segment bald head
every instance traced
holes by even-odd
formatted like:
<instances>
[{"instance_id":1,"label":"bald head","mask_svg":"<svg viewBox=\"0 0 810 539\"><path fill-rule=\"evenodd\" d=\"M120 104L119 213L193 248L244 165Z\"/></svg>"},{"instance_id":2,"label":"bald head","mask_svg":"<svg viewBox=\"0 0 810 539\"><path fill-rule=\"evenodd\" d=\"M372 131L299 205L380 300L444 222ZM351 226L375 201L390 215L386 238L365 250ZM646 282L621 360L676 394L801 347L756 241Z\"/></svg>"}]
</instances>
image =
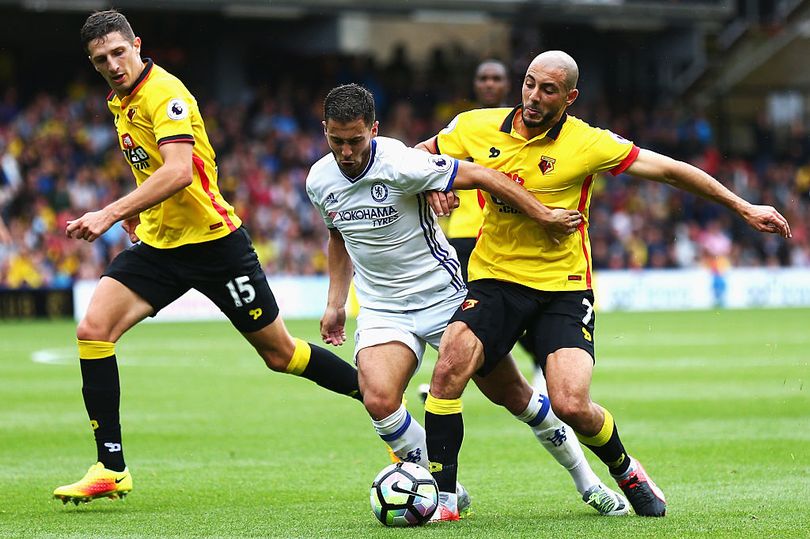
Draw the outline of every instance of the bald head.
<instances>
[{"instance_id":1,"label":"bald head","mask_svg":"<svg viewBox=\"0 0 810 539\"><path fill-rule=\"evenodd\" d=\"M576 87L578 79L578 67L572 57L561 51L547 51L534 58L528 67L524 79L521 93L522 101L521 123L516 125L523 136L532 137L550 129L561 119L566 110L576 99L579 93Z\"/></svg>"},{"instance_id":2,"label":"bald head","mask_svg":"<svg viewBox=\"0 0 810 539\"><path fill-rule=\"evenodd\" d=\"M552 50L543 52L534 58L527 69L532 70L531 68L547 70L559 70L563 72L563 81L567 91L576 88L579 73L576 61L568 54L559 50Z\"/></svg>"}]
</instances>

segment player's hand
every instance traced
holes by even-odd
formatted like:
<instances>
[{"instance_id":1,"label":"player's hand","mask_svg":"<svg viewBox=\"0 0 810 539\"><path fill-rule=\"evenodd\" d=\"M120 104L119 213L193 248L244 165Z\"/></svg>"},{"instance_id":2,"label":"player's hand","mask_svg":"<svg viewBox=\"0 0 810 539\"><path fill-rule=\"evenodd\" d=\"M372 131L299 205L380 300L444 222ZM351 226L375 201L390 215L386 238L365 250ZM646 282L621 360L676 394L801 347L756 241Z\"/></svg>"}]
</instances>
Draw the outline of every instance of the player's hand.
<instances>
[{"instance_id":1,"label":"player's hand","mask_svg":"<svg viewBox=\"0 0 810 539\"><path fill-rule=\"evenodd\" d=\"M323 316L320 322L320 330L323 341L334 346L341 346L346 340L345 326L346 316L345 308L342 307L338 308L327 306Z\"/></svg>"},{"instance_id":2,"label":"player's hand","mask_svg":"<svg viewBox=\"0 0 810 539\"><path fill-rule=\"evenodd\" d=\"M562 209L551 209L548 217L544 223L544 227L551 237L557 243L566 236L574 233L583 221L582 215L579 211Z\"/></svg>"},{"instance_id":3,"label":"player's hand","mask_svg":"<svg viewBox=\"0 0 810 539\"><path fill-rule=\"evenodd\" d=\"M765 205L751 205L742 212L742 217L755 229L761 232L776 233L787 239L792 237L788 221L773 207Z\"/></svg>"},{"instance_id":4,"label":"player's hand","mask_svg":"<svg viewBox=\"0 0 810 539\"><path fill-rule=\"evenodd\" d=\"M140 241L138 237L135 232L136 228L140 222L139 215L134 216L121 222L122 227L128 235L131 242L136 243Z\"/></svg>"},{"instance_id":5,"label":"player's hand","mask_svg":"<svg viewBox=\"0 0 810 539\"><path fill-rule=\"evenodd\" d=\"M438 217L450 215L451 211L459 206L460 202L454 191L451 190L447 192L435 191L428 191L426 192L428 203Z\"/></svg>"},{"instance_id":6,"label":"player's hand","mask_svg":"<svg viewBox=\"0 0 810 539\"><path fill-rule=\"evenodd\" d=\"M67 238L81 239L92 242L104 233L113 225L115 221L104 208L98 211L85 213L84 215L75 220L67 221L66 234Z\"/></svg>"}]
</instances>

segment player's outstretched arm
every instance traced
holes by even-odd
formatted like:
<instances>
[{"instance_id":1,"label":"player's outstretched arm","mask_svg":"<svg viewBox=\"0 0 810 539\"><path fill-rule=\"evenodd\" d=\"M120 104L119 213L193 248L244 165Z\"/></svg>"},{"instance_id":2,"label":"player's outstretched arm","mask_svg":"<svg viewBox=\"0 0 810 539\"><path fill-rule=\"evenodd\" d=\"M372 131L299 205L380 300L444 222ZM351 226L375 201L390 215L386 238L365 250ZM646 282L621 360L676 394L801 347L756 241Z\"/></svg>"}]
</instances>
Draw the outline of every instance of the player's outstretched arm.
<instances>
[{"instance_id":1,"label":"player's outstretched arm","mask_svg":"<svg viewBox=\"0 0 810 539\"><path fill-rule=\"evenodd\" d=\"M582 216L579 211L563 209L550 209L538 201L534 196L503 173L472 163L460 160L454 186L460 189L480 189L486 191L507 202L541 225L554 237L573 233L582 222Z\"/></svg>"},{"instance_id":2,"label":"player's outstretched arm","mask_svg":"<svg viewBox=\"0 0 810 539\"><path fill-rule=\"evenodd\" d=\"M338 230L333 228L329 230L330 235L328 244L327 253L329 280L329 289L326 309L320 323L321 336L324 342L336 346L342 345L346 341L345 327L346 315L345 308L353 272L353 268L351 260L346 249L344 239Z\"/></svg>"},{"instance_id":3,"label":"player's outstretched arm","mask_svg":"<svg viewBox=\"0 0 810 539\"><path fill-rule=\"evenodd\" d=\"M437 154L436 149L437 148L436 143L436 135L430 138L415 145L414 148L433 154Z\"/></svg>"},{"instance_id":4,"label":"player's outstretched arm","mask_svg":"<svg viewBox=\"0 0 810 539\"><path fill-rule=\"evenodd\" d=\"M773 207L764 205L753 205L735 194L706 172L692 165L649 150L642 149L633 163L625 171L632 175L668 184L724 205L738 214L755 229L762 232L777 233L786 238L792 237L788 221Z\"/></svg>"},{"instance_id":5,"label":"player's outstretched arm","mask_svg":"<svg viewBox=\"0 0 810 539\"><path fill-rule=\"evenodd\" d=\"M97 211L87 213L75 220L69 221L66 228L66 235L71 238L82 239L92 242L109 229L116 222L129 219L167 199L191 184L193 180L192 163L193 144L178 142L161 146L160 151L164 164L132 192Z\"/></svg>"}]
</instances>

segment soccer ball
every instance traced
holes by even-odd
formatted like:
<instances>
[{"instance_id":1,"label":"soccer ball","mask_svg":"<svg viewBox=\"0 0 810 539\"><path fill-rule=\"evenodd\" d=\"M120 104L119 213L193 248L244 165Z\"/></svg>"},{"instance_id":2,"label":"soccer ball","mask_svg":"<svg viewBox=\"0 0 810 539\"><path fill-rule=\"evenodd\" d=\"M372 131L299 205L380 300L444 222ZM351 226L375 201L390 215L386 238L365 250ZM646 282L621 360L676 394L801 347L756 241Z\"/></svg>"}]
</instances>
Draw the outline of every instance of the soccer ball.
<instances>
[{"instance_id":1,"label":"soccer ball","mask_svg":"<svg viewBox=\"0 0 810 539\"><path fill-rule=\"evenodd\" d=\"M370 501L372 510L377 519L384 525L397 527L421 525L428 521L438 507L438 486L429 471L415 463L405 462L398 462L383 469L375 478L370 489Z\"/></svg>"}]
</instances>

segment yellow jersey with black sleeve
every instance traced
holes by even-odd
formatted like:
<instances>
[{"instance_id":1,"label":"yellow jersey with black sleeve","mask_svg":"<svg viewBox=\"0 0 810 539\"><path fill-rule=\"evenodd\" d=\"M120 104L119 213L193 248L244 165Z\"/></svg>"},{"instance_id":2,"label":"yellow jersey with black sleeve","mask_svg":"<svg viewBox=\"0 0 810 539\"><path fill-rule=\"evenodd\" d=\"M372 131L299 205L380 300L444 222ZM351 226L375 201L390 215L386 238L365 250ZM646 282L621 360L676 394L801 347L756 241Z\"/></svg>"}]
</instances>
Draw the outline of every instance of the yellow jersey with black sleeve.
<instances>
[{"instance_id":1,"label":"yellow jersey with black sleeve","mask_svg":"<svg viewBox=\"0 0 810 539\"><path fill-rule=\"evenodd\" d=\"M225 236L236 230L242 223L233 208L222 196L218 188L215 154L210 144L196 100L180 80L146 58L145 67L129 94L121 99L112 91L108 97L108 106L113 115L120 147L132 169L138 186L164 164L159 149L162 145L172 143L193 143L193 181L191 185L153 207L141 212L136 233L142 242L156 248L171 248L214 240Z\"/></svg>"},{"instance_id":2,"label":"yellow jersey with black sleeve","mask_svg":"<svg viewBox=\"0 0 810 539\"><path fill-rule=\"evenodd\" d=\"M516 108L477 109L459 114L436 138L437 152L461 159L471 158L474 162L503 172L522 185L547 207L579 210L585 219L577 232L565 237L557 245L543 228L516 209L487 193L481 234L470 259L468 280L493 279L512 282L543 291L585 290L592 287L591 257L588 230L588 212L595 174L608 171L615 175L624 171L637 158L639 147L608 130L593 127L581 120L566 114L548 131L528 140L514 129L514 118L522 111L519 104Z\"/></svg>"}]
</instances>

